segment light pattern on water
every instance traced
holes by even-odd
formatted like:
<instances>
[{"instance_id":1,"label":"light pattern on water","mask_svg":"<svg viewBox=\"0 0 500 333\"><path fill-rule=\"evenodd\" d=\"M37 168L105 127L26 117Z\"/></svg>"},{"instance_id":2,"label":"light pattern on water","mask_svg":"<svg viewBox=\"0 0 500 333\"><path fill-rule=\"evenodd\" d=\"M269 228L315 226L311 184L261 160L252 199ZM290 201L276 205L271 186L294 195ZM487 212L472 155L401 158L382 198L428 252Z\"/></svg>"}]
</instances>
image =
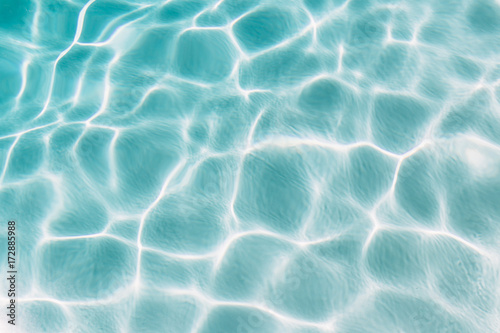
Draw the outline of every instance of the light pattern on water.
<instances>
[{"instance_id":1,"label":"light pattern on water","mask_svg":"<svg viewBox=\"0 0 500 333\"><path fill-rule=\"evenodd\" d=\"M0 2L0 219L18 221L18 332L140 332L261 333L470 332L498 332L500 325L500 3L496 0L302 0L161 0L4 0ZM1 270L7 266L6 228L1 228ZM0 331L15 332L2 316ZM9 302L1 291L2 304ZM8 287L2 275L2 290Z\"/></svg>"}]
</instances>

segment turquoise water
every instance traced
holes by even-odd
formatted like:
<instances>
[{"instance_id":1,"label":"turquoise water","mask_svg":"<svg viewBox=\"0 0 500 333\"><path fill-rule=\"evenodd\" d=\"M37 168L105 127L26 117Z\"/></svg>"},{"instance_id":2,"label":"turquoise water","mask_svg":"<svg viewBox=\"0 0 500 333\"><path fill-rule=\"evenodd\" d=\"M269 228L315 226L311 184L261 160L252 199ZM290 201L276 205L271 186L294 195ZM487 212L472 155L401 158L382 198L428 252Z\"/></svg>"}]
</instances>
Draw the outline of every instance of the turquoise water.
<instances>
[{"instance_id":1,"label":"turquoise water","mask_svg":"<svg viewBox=\"0 0 500 333\"><path fill-rule=\"evenodd\" d=\"M17 325L12 328L2 311L0 332L80 332L259 333L500 332L500 2L493 0L404 1L388 0L274 0L118 1L0 0L0 215L2 222L0 252L2 304L7 305L7 220L17 221Z\"/></svg>"}]
</instances>

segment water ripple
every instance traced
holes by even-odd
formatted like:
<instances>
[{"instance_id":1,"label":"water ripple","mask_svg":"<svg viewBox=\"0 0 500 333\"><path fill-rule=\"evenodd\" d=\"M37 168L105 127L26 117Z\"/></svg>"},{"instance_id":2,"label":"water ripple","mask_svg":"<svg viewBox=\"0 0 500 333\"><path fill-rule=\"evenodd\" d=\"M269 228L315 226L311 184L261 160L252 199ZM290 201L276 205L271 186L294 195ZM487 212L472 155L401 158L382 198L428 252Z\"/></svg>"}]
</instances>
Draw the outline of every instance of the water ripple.
<instances>
[{"instance_id":1,"label":"water ripple","mask_svg":"<svg viewBox=\"0 0 500 333\"><path fill-rule=\"evenodd\" d=\"M18 222L20 259L18 332L248 332L498 332L499 321L500 221L500 5L493 0L419 1L260 1L222 0L218 1L82 0L62 1L22 0L0 4L0 216ZM10 332L12 328L2 319L0 331Z\"/></svg>"}]
</instances>

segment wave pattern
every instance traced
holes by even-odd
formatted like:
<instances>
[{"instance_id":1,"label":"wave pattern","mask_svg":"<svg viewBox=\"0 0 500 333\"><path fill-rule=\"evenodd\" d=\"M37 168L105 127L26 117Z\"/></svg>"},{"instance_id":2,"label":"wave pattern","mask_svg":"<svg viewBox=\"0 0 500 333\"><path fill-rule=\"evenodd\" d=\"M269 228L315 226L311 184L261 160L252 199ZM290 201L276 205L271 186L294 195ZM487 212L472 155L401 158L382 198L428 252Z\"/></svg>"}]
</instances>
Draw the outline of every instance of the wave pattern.
<instances>
[{"instance_id":1,"label":"wave pattern","mask_svg":"<svg viewBox=\"0 0 500 333\"><path fill-rule=\"evenodd\" d=\"M0 4L0 183L1 217L18 220L20 256L20 332L193 332L208 333L293 332L497 332L500 325L500 4L493 0L407 1L385 0L190 1L114 0L67 1L19 0ZM2 247L2 266L6 266L6 247Z\"/></svg>"}]
</instances>

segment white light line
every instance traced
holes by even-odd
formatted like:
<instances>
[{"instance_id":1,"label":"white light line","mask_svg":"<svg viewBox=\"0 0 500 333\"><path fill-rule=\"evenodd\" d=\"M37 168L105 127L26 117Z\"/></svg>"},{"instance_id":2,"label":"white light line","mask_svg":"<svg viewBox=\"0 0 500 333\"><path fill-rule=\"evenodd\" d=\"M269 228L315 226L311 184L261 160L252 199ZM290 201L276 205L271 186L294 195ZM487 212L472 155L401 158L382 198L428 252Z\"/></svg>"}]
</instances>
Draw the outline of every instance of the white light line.
<instances>
[{"instance_id":1,"label":"white light line","mask_svg":"<svg viewBox=\"0 0 500 333\"><path fill-rule=\"evenodd\" d=\"M57 58L54 64L52 71L51 81L50 83L49 94L45 102L44 106L42 110L35 118L36 119L42 116L46 111L50 103L53 91L54 83L56 74L56 70L58 62L68 53L77 42L80 37L83 27L83 25L86 13L87 10L92 3L97 0L90 0L82 9L79 14L76 33L73 41L70 46L63 51Z\"/></svg>"},{"instance_id":2,"label":"white light line","mask_svg":"<svg viewBox=\"0 0 500 333\"><path fill-rule=\"evenodd\" d=\"M167 177L158 196L150 206L145 211L141 218L137 240L138 252L137 270L136 275L135 285L137 288L140 284L140 280L141 274L140 275L141 265L141 258L143 246L141 241L143 229L144 229L145 221L148 215L152 210L164 196L170 183L172 180L186 164L186 160L182 159L177 165L170 173Z\"/></svg>"}]
</instances>

